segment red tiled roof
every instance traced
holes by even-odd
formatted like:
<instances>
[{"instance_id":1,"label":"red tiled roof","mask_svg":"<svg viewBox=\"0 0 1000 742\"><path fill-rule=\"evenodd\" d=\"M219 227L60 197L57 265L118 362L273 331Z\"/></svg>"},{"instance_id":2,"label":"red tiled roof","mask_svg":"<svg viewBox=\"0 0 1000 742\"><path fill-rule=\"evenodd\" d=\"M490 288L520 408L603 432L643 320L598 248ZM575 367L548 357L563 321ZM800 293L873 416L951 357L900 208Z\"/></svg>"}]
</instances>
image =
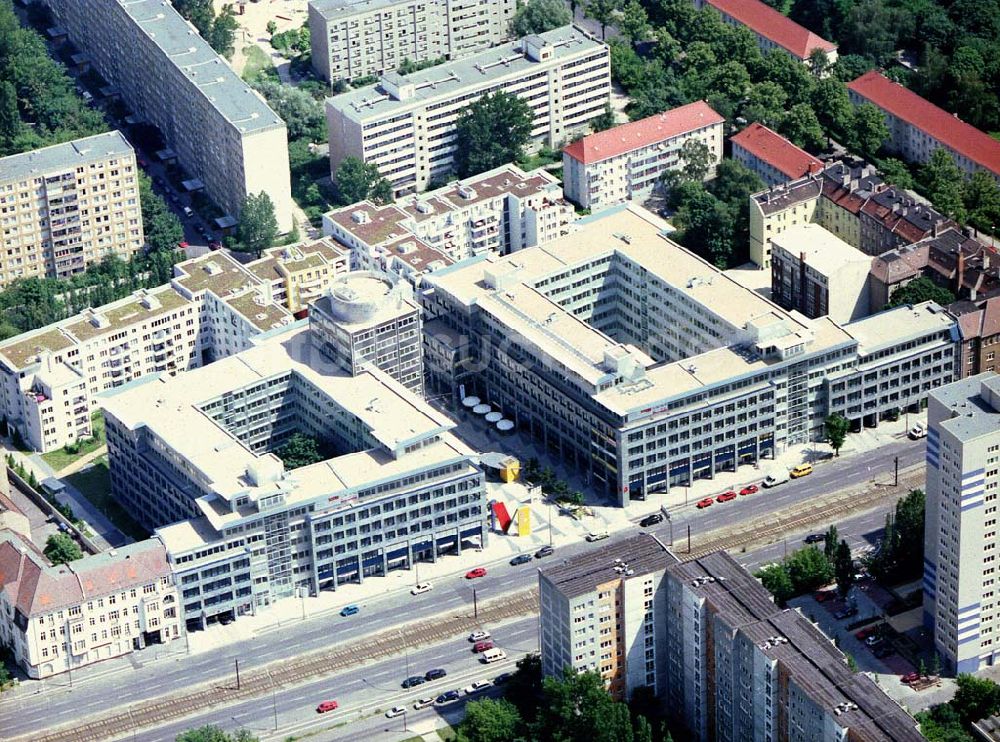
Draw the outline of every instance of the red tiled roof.
<instances>
[{"instance_id":1,"label":"red tiled roof","mask_svg":"<svg viewBox=\"0 0 1000 742\"><path fill-rule=\"evenodd\" d=\"M896 117L901 119L994 174L1000 175L1000 143L980 130L968 124L897 83L893 82L874 69L848 84L850 90Z\"/></svg>"},{"instance_id":2,"label":"red tiled roof","mask_svg":"<svg viewBox=\"0 0 1000 742\"><path fill-rule=\"evenodd\" d=\"M812 50L819 48L828 53L837 49L837 45L820 37L759 0L705 0L706 4L710 5L723 14L729 16L762 37L766 38L802 60L807 59Z\"/></svg>"},{"instance_id":3,"label":"red tiled roof","mask_svg":"<svg viewBox=\"0 0 1000 742\"><path fill-rule=\"evenodd\" d=\"M822 170L822 162L780 135L760 123L754 122L745 129L730 138L733 145L737 145L778 170L791 180Z\"/></svg>"},{"instance_id":4,"label":"red tiled roof","mask_svg":"<svg viewBox=\"0 0 1000 742\"><path fill-rule=\"evenodd\" d=\"M628 123L584 137L564 148L563 152L585 165L617 156L641 147L665 140L712 125L723 123L725 119L703 101L699 101L640 120Z\"/></svg>"}]
</instances>

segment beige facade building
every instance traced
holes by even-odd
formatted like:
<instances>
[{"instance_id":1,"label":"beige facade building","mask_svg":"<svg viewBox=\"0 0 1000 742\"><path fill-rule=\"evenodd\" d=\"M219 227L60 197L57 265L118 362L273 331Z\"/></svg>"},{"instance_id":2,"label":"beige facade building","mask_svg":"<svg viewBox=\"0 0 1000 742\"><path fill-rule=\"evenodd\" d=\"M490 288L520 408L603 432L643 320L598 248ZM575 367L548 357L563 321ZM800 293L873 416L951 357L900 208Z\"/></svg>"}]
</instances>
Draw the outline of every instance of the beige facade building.
<instances>
[{"instance_id":1,"label":"beige facade building","mask_svg":"<svg viewBox=\"0 0 1000 742\"><path fill-rule=\"evenodd\" d=\"M114 254L126 261L144 245L135 151L119 131L114 131L0 159L0 287L20 278L39 277L65 278L85 270L87 266Z\"/></svg>"},{"instance_id":2,"label":"beige facade building","mask_svg":"<svg viewBox=\"0 0 1000 742\"><path fill-rule=\"evenodd\" d=\"M238 217L246 195L266 192L273 202L280 232L291 231L293 202L291 197L286 125L173 8L172 3L147 0L112 1L104 0L45 0L59 25L66 30L71 41L83 50L99 73L115 88L134 115L156 126L187 172L202 182L209 196L229 216Z\"/></svg>"},{"instance_id":3,"label":"beige facade building","mask_svg":"<svg viewBox=\"0 0 1000 742\"><path fill-rule=\"evenodd\" d=\"M611 90L609 48L576 26L567 26L503 44L479 54L407 75L386 72L379 83L333 97L327 101L331 174L348 155L376 165L398 195L426 189L430 183L443 180L454 171L455 129L461 113L484 94L502 90L528 101L534 116L529 146L557 147L587 127L590 121L604 112Z\"/></svg>"},{"instance_id":4,"label":"beige facade building","mask_svg":"<svg viewBox=\"0 0 1000 742\"><path fill-rule=\"evenodd\" d=\"M515 0L314 0L308 4L313 69L329 83L373 75L398 69L405 61L415 63L439 59L457 59L483 50L509 39L509 25L516 9Z\"/></svg>"},{"instance_id":5,"label":"beige facade building","mask_svg":"<svg viewBox=\"0 0 1000 742\"><path fill-rule=\"evenodd\" d=\"M53 567L32 544L9 531L0 531L0 641L11 649L14 660L30 678L41 679L158 644L165 644L183 637L184 633L178 592L164 546L155 538Z\"/></svg>"}]
</instances>

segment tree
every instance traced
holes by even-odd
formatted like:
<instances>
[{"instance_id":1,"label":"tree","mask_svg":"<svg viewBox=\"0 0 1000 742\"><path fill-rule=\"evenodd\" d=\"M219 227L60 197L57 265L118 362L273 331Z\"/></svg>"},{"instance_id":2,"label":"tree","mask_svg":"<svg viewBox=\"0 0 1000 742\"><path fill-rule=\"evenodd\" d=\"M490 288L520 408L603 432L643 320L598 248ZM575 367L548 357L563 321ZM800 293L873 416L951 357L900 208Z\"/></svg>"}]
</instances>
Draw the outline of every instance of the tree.
<instances>
[{"instance_id":1,"label":"tree","mask_svg":"<svg viewBox=\"0 0 1000 742\"><path fill-rule=\"evenodd\" d=\"M209 34L206 39L211 47L218 53L228 59L232 57L234 51L235 35L239 25L236 19L232 4L223 5L222 12L215 18Z\"/></svg>"},{"instance_id":2,"label":"tree","mask_svg":"<svg viewBox=\"0 0 1000 742\"><path fill-rule=\"evenodd\" d=\"M171 0L174 6L182 16L191 22L202 37L207 39L210 34L212 25L215 15L212 0Z\"/></svg>"},{"instance_id":3,"label":"tree","mask_svg":"<svg viewBox=\"0 0 1000 742\"><path fill-rule=\"evenodd\" d=\"M370 163L366 163L359 158L352 156L348 156L340 163L335 174L335 178L339 200L342 205L349 205L366 199L370 199L381 204L392 202L392 188L386 179L382 177L376 165Z\"/></svg>"},{"instance_id":4,"label":"tree","mask_svg":"<svg viewBox=\"0 0 1000 742\"><path fill-rule=\"evenodd\" d=\"M274 453L285 463L286 469L291 470L322 461L326 458L320 451L319 441L311 436L297 432L290 436L287 441Z\"/></svg>"},{"instance_id":5,"label":"tree","mask_svg":"<svg viewBox=\"0 0 1000 742\"><path fill-rule=\"evenodd\" d=\"M1000 710L1000 686L987 679L981 679L969 674L963 673L956 678L956 692L950 703L963 723L967 725L996 713Z\"/></svg>"},{"instance_id":6,"label":"tree","mask_svg":"<svg viewBox=\"0 0 1000 742\"><path fill-rule=\"evenodd\" d=\"M263 95L269 105L286 123L289 139L306 139L312 142L325 142L328 136L325 116L322 104L306 91L274 80L264 79L256 81L252 86Z\"/></svg>"},{"instance_id":7,"label":"tree","mask_svg":"<svg viewBox=\"0 0 1000 742\"><path fill-rule=\"evenodd\" d=\"M850 149L855 150L872 160L884 142L890 137L884 114L872 104L865 103L855 107L852 130L849 134L847 143Z\"/></svg>"},{"instance_id":8,"label":"tree","mask_svg":"<svg viewBox=\"0 0 1000 742\"><path fill-rule=\"evenodd\" d=\"M899 159L893 158L884 158L879 165L879 170L883 177L884 181L901 189L910 190L914 189L914 180L907 165Z\"/></svg>"},{"instance_id":9,"label":"tree","mask_svg":"<svg viewBox=\"0 0 1000 742\"><path fill-rule=\"evenodd\" d=\"M775 129L779 128L784 116L788 96L782 87L776 83L768 81L764 81L752 86L747 96L742 113L748 122L758 122Z\"/></svg>"},{"instance_id":10,"label":"tree","mask_svg":"<svg viewBox=\"0 0 1000 742\"><path fill-rule=\"evenodd\" d=\"M621 10L617 23L622 35L634 44L643 41L649 37L652 31L646 9L638 0L627 0Z\"/></svg>"},{"instance_id":11,"label":"tree","mask_svg":"<svg viewBox=\"0 0 1000 742\"><path fill-rule=\"evenodd\" d=\"M15 87L9 80L0 81L0 152L6 152L11 143L22 131L22 126L18 108L17 93Z\"/></svg>"},{"instance_id":12,"label":"tree","mask_svg":"<svg viewBox=\"0 0 1000 742\"><path fill-rule=\"evenodd\" d=\"M839 452L845 441L847 433L850 427L849 421L841 415L835 413L828 416L825 421L825 429L826 439L834 450L835 455L839 457Z\"/></svg>"},{"instance_id":13,"label":"tree","mask_svg":"<svg viewBox=\"0 0 1000 742\"><path fill-rule=\"evenodd\" d=\"M787 138L800 147L813 152L821 151L826 144L826 137L814 110L808 103L799 103L792 106L784 117L780 129Z\"/></svg>"},{"instance_id":14,"label":"tree","mask_svg":"<svg viewBox=\"0 0 1000 742\"><path fill-rule=\"evenodd\" d=\"M685 178L694 181L701 181L706 178L712 166L714 158L710 149L707 145L700 141L692 138L685 141L682 145L678 153L679 160L683 163L682 171Z\"/></svg>"},{"instance_id":15,"label":"tree","mask_svg":"<svg viewBox=\"0 0 1000 742\"><path fill-rule=\"evenodd\" d=\"M948 289L938 286L929 278L921 276L893 291L890 298L889 307L917 304L926 301L933 301L942 306L947 306L955 301L955 297Z\"/></svg>"},{"instance_id":16,"label":"tree","mask_svg":"<svg viewBox=\"0 0 1000 742\"><path fill-rule=\"evenodd\" d=\"M505 698L516 707L525 721L530 722L534 720L538 712L538 703L542 693L542 672L540 655L532 653L524 656L516 662L516 670L505 685Z\"/></svg>"},{"instance_id":17,"label":"tree","mask_svg":"<svg viewBox=\"0 0 1000 742\"><path fill-rule=\"evenodd\" d=\"M914 578L921 575L924 549L925 509L925 495L922 490L914 489L897 502L894 513L887 513L883 538L879 548L870 563L870 569L875 576L887 582L895 582Z\"/></svg>"},{"instance_id":18,"label":"tree","mask_svg":"<svg viewBox=\"0 0 1000 742\"><path fill-rule=\"evenodd\" d=\"M706 190L702 184L696 182L691 184L690 195L679 208L674 219L675 224L683 230L680 240L682 244L699 252L720 268L728 267L733 255L734 244L733 239L735 221L727 205Z\"/></svg>"},{"instance_id":19,"label":"tree","mask_svg":"<svg viewBox=\"0 0 1000 742\"><path fill-rule=\"evenodd\" d=\"M241 729L232 734L227 733L220 727L213 725L208 725L188 730L176 737L176 742L258 742L258 737L245 729Z\"/></svg>"},{"instance_id":20,"label":"tree","mask_svg":"<svg viewBox=\"0 0 1000 742\"><path fill-rule=\"evenodd\" d=\"M570 11L561 0L528 0L528 2L520 6L515 13L510 25L511 36L522 37L533 34L538 34L570 24L572 20L572 15Z\"/></svg>"},{"instance_id":21,"label":"tree","mask_svg":"<svg viewBox=\"0 0 1000 742\"><path fill-rule=\"evenodd\" d=\"M976 171L964 185L963 194L963 201L968 217L969 222L978 229L995 234L1000 226L1000 186L992 176L982 171Z\"/></svg>"},{"instance_id":22,"label":"tree","mask_svg":"<svg viewBox=\"0 0 1000 742\"><path fill-rule=\"evenodd\" d=\"M44 550L45 555L54 565L63 564L80 559L84 556L80 547L74 539L67 534L59 533L48 536Z\"/></svg>"},{"instance_id":23,"label":"tree","mask_svg":"<svg viewBox=\"0 0 1000 742\"><path fill-rule=\"evenodd\" d=\"M517 739L523 722L517 708L507 700L501 698L496 700L485 699L468 703L465 708L465 716L457 731L457 742L506 742Z\"/></svg>"},{"instance_id":24,"label":"tree","mask_svg":"<svg viewBox=\"0 0 1000 742\"><path fill-rule=\"evenodd\" d=\"M502 90L486 94L466 108L456 123L456 168L460 177L477 174L523 158L523 150L530 137L533 120L532 110L525 100Z\"/></svg>"},{"instance_id":25,"label":"tree","mask_svg":"<svg viewBox=\"0 0 1000 742\"><path fill-rule=\"evenodd\" d=\"M269 36L273 36L276 32L278 27L274 20L269 20L266 25L266 31Z\"/></svg>"},{"instance_id":26,"label":"tree","mask_svg":"<svg viewBox=\"0 0 1000 742\"><path fill-rule=\"evenodd\" d=\"M846 597L854 583L855 575L851 550L845 539L841 540L837 548L835 557L834 570L839 593L842 598Z\"/></svg>"},{"instance_id":27,"label":"tree","mask_svg":"<svg viewBox=\"0 0 1000 742\"><path fill-rule=\"evenodd\" d=\"M965 218L965 208L963 200L963 189L964 181L962 172L955 163L950 153L942 148L936 148L930 159L919 169L919 180L929 199L938 210L961 223Z\"/></svg>"},{"instance_id":28,"label":"tree","mask_svg":"<svg viewBox=\"0 0 1000 742\"><path fill-rule=\"evenodd\" d=\"M857 663L852 654L848 653L845 653L845 656L848 668L852 673L856 673L858 671L858 667Z\"/></svg>"},{"instance_id":29,"label":"tree","mask_svg":"<svg viewBox=\"0 0 1000 742\"><path fill-rule=\"evenodd\" d=\"M584 15L598 22L601 26L602 34L602 40L606 39L606 26L610 24L617 14L622 8L623 0L586 0L584 7Z\"/></svg>"},{"instance_id":30,"label":"tree","mask_svg":"<svg viewBox=\"0 0 1000 742\"><path fill-rule=\"evenodd\" d=\"M824 555L831 564L834 564L839 535L836 525L831 524L824 536Z\"/></svg>"},{"instance_id":31,"label":"tree","mask_svg":"<svg viewBox=\"0 0 1000 742\"><path fill-rule=\"evenodd\" d=\"M845 137L851 130L854 120L854 108L851 102L845 86L838 80L832 77L827 77L817 82L811 99L812 105L818 120L839 138Z\"/></svg>"},{"instance_id":32,"label":"tree","mask_svg":"<svg viewBox=\"0 0 1000 742\"><path fill-rule=\"evenodd\" d=\"M934 655L932 657L931 665L930 669L931 675L935 676L939 676L941 671L941 659L939 653L935 651Z\"/></svg>"},{"instance_id":33,"label":"tree","mask_svg":"<svg viewBox=\"0 0 1000 742\"><path fill-rule=\"evenodd\" d=\"M779 606L783 606L787 600L795 594L795 590L787 570L783 564L771 564L762 568L755 573L755 577L761 580L762 585L770 592Z\"/></svg>"},{"instance_id":34,"label":"tree","mask_svg":"<svg viewBox=\"0 0 1000 742\"><path fill-rule=\"evenodd\" d=\"M833 576L833 570L829 562L821 551L813 545L798 550L786 560L787 570L796 594L799 594L819 588L829 583Z\"/></svg>"},{"instance_id":35,"label":"tree","mask_svg":"<svg viewBox=\"0 0 1000 742\"><path fill-rule=\"evenodd\" d=\"M272 246L278 233L278 228L273 203L266 191L262 191L258 194L248 194L242 206L238 231L239 249L243 251L255 253L259 258L263 250Z\"/></svg>"},{"instance_id":36,"label":"tree","mask_svg":"<svg viewBox=\"0 0 1000 742\"><path fill-rule=\"evenodd\" d=\"M615 114L609 102L605 107L605 111L597 117L591 120L591 130L595 133L613 128L616 125Z\"/></svg>"},{"instance_id":37,"label":"tree","mask_svg":"<svg viewBox=\"0 0 1000 742\"><path fill-rule=\"evenodd\" d=\"M139 170L139 195L145 240L151 252L172 252L176 250L179 242L184 238L183 228L178 218L166 205L162 198L153 190L151 181L145 173Z\"/></svg>"}]
</instances>

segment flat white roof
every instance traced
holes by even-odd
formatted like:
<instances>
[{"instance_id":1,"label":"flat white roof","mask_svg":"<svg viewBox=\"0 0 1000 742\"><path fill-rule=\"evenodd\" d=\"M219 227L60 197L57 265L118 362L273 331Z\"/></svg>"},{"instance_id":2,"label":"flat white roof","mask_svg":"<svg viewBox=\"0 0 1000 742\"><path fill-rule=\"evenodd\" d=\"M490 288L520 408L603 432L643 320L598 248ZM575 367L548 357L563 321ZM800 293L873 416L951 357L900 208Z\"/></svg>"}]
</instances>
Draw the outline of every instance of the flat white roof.
<instances>
[{"instance_id":1,"label":"flat white roof","mask_svg":"<svg viewBox=\"0 0 1000 742\"><path fill-rule=\"evenodd\" d=\"M844 241L818 224L808 223L789 227L777 235L771 237L772 251L776 248L788 253L794 258L802 257L807 265L811 267L822 275L829 276L848 264L854 263L871 265L873 258Z\"/></svg>"},{"instance_id":2,"label":"flat white roof","mask_svg":"<svg viewBox=\"0 0 1000 742\"><path fill-rule=\"evenodd\" d=\"M956 328L955 322L942 307L930 300L916 305L904 305L844 325L843 330L858 341L860 354L868 354L888 345L898 343L906 338L917 337L938 330L942 331Z\"/></svg>"}]
</instances>

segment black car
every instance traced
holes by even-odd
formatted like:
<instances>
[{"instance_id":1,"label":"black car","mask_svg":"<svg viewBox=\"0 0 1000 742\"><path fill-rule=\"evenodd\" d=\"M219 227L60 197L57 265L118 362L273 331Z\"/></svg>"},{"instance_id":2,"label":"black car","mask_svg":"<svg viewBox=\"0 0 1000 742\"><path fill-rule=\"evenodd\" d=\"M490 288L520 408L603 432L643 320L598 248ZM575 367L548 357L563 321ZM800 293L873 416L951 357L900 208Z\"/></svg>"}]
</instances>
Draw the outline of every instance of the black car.
<instances>
[{"instance_id":1,"label":"black car","mask_svg":"<svg viewBox=\"0 0 1000 742\"><path fill-rule=\"evenodd\" d=\"M528 563L532 561L532 556L529 554L520 554L509 561L512 566L516 566Z\"/></svg>"},{"instance_id":2,"label":"black car","mask_svg":"<svg viewBox=\"0 0 1000 742\"><path fill-rule=\"evenodd\" d=\"M411 676L404 680L401 684L401 688L408 689L420 685L426 682L425 677L421 676Z\"/></svg>"},{"instance_id":3,"label":"black car","mask_svg":"<svg viewBox=\"0 0 1000 742\"><path fill-rule=\"evenodd\" d=\"M513 673L505 672L495 677L493 681L494 685L501 685L507 682L513 675Z\"/></svg>"},{"instance_id":4,"label":"black car","mask_svg":"<svg viewBox=\"0 0 1000 742\"><path fill-rule=\"evenodd\" d=\"M825 541L826 536L823 534L814 533L808 535L804 538L804 542L808 544L812 544Z\"/></svg>"},{"instance_id":5,"label":"black car","mask_svg":"<svg viewBox=\"0 0 1000 742\"><path fill-rule=\"evenodd\" d=\"M426 681L431 681L439 679L445 677L447 674L445 670L441 668L435 668L437 669L432 669L427 672L424 677L425 677Z\"/></svg>"},{"instance_id":6,"label":"black car","mask_svg":"<svg viewBox=\"0 0 1000 742\"><path fill-rule=\"evenodd\" d=\"M885 658L891 655L895 654L895 649L890 643L883 643L875 648L872 652L875 657L881 659Z\"/></svg>"},{"instance_id":7,"label":"black car","mask_svg":"<svg viewBox=\"0 0 1000 742\"><path fill-rule=\"evenodd\" d=\"M858 608L853 606L848 606L834 614L834 618L839 620L857 615L858 613Z\"/></svg>"},{"instance_id":8,"label":"black car","mask_svg":"<svg viewBox=\"0 0 1000 742\"><path fill-rule=\"evenodd\" d=\"M536 552L534 556L540 559L552 555L554 552L554 548L551 546L544 546Z\"/></svg>"},{"instance_id":9,"label":"black car","mask_svg":"<svg viewBox=\"0 0 1000 742\"><path fill-rule=\"evenodd\" d=\"M638 524L642 527L647 527L661 523L664 519L662 513L653 513L643 518Z\"/></svg>"},{"instance_id":10,"label":"black car","mask_svg":"<svg viewBox=\"0 0 1000 742\"><path fill-rule=\"evenodd\" d=\"M439 695L435 701L435 703L441 705L457 701L460 697L459 691L455 690L451 690Z\"/></svg>"}]
</instances>

